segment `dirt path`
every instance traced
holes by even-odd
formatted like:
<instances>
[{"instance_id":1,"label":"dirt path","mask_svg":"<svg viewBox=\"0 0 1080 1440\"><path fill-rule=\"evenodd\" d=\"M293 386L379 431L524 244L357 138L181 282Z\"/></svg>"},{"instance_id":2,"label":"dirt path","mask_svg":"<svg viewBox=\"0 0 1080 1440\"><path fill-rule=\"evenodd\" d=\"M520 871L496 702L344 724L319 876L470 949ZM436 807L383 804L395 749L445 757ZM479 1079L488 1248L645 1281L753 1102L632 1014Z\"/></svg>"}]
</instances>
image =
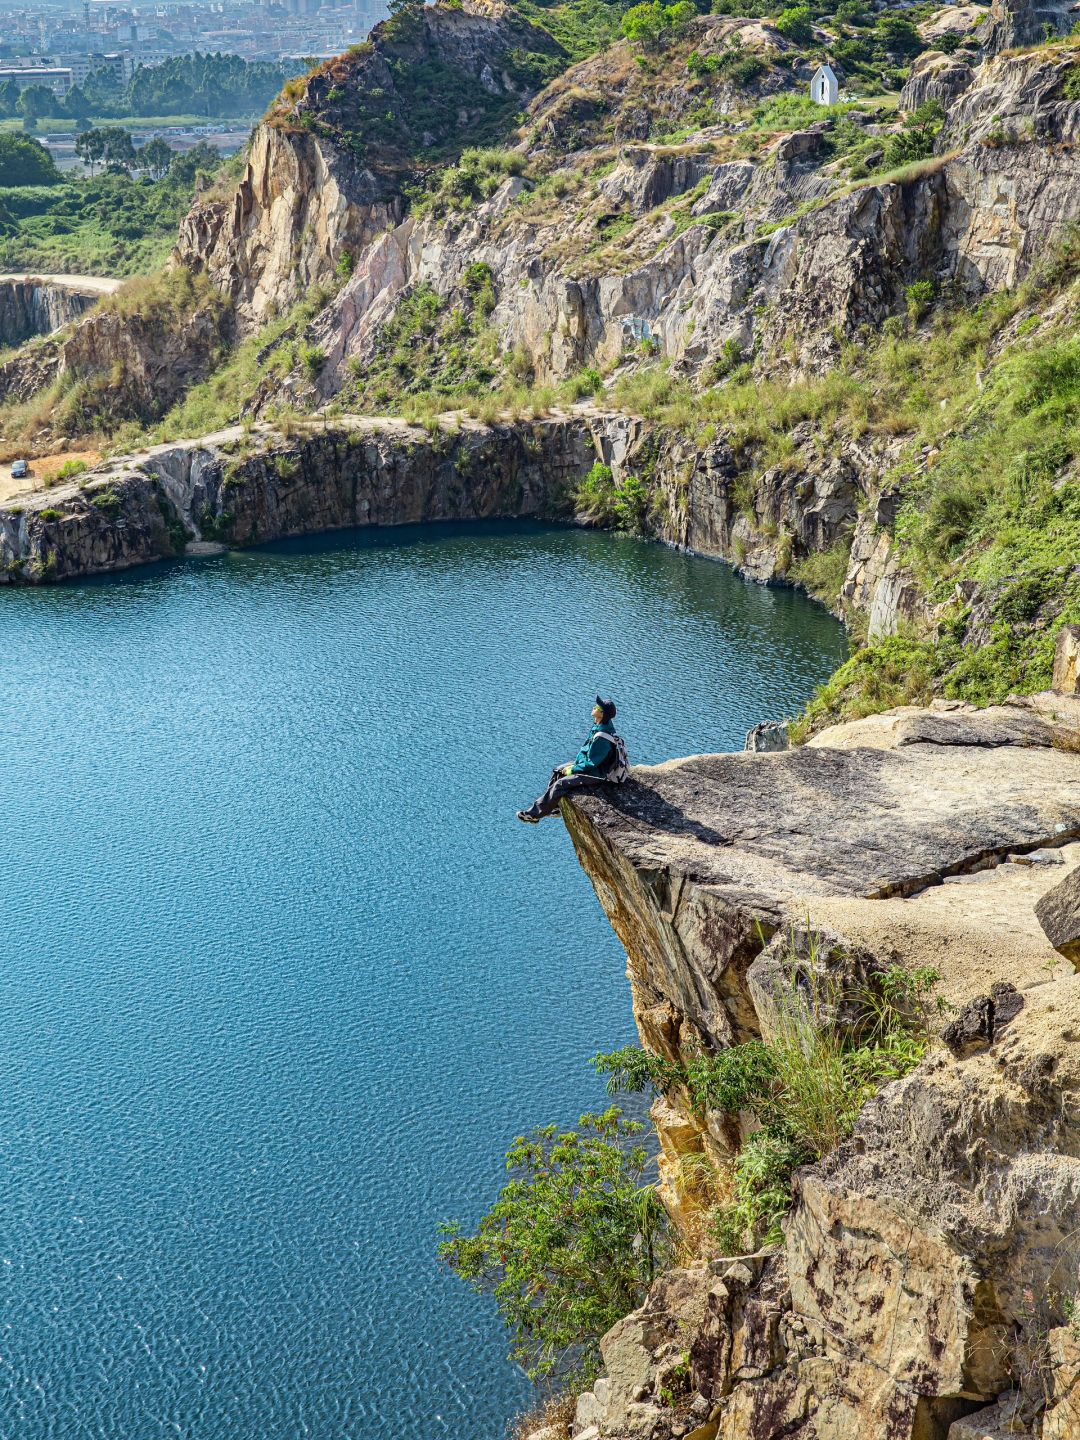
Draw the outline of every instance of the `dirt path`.
<instances>
[{"instance_id":1,"label":"dirt path","mask_svg":"<svg viewBox=\"0 0 1080 1440\"><path fill-rule=\"evenodd\" d=\"M113 294L124 282L120 279L109 277L27 272L29 273L8 273L0 274L0 283L17 283L33 281L61 288L102 295Z\"/></svg>"},{"instance_id":2,"label":"dirt path","mask_svg":"<svg viewBox=\"0 0 1080 1440\"><path fill-rule=\"evenodd\" d=\"M79 449L61 452L33 459L30 463L31 474L21 479L12 479L10 461L0 465L0 502L9 500L19 495L26 494L46 488L66 462L82 462L88 469L101 462L102 456L99 451L90 449Z\"/></svg>"}]
</instances>

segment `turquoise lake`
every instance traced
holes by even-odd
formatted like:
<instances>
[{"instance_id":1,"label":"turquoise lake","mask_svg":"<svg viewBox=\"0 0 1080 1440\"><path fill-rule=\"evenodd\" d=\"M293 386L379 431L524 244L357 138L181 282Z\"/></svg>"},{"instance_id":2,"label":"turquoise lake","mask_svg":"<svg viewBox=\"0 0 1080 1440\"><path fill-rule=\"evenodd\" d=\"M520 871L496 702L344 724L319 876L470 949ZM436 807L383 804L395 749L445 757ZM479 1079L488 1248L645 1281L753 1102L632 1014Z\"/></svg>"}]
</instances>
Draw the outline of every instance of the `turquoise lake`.
<instances>
[{"instance_id":1,"label":"turquoise lake","mask_svg":"<svg viewBox=\"0 0 1080 1440\"><path fill-rule=\"evenodd\" d=\"M558 820L522 827L513 815L580 744L596 689L615 696L632 760L653 762L687 753L740 748L749 725L795 712L846 653L839 625L799 594L747 585L721 564L599 533L511 524L354 533L139 571L105 581L0 594L0 818L5 914L0 1010L0 1440L497 1440L531 1390L511 1365L493 1307L439 1268L434 1255L440 1219L475 1221L497 1192L507 1143L532 1124L570 1121L606 1099L587 1059L633 1038L624 957Z\"/></svg>"}]
</instances>

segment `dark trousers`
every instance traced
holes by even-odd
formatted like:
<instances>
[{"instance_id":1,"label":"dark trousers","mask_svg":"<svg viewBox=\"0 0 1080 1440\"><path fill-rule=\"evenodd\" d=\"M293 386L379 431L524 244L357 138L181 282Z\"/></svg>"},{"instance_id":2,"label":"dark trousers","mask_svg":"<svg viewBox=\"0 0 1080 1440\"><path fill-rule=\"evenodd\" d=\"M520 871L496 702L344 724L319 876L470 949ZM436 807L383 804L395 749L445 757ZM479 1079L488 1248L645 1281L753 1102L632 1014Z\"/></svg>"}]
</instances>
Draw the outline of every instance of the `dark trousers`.
<instances>
[{"instance_id":1,"label":"dark trousers","mask_svg":"<svg viewBox=\"0 0 1080 1440\"><path fill-rule=\"evenodd\" d=\"M599 777L582 774L562 775L562 767L558 767L553 773L547 789L524 813L530 817L538 819L557 813L561 799L577 790L597 788L609 783Z\"/></svg>"}]
</instances>

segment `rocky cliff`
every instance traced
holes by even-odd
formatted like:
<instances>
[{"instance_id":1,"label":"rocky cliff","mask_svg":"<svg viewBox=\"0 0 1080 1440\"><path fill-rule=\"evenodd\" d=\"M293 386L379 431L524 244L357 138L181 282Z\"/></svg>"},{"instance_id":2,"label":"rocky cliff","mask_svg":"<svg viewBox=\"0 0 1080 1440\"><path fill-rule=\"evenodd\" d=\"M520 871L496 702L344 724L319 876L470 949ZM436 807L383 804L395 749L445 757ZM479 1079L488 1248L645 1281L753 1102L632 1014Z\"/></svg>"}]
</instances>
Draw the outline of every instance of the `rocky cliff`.
<instances>
[{"instance_id":1,"label":"rocky cliff","mask_svg":"<svg viewBox=\"0 0 1080 1440\"><path fill-rule=\"evenodd\" d=\"M1040 927L1035 906L1080 864L1080 699L1049 694L988 712L953 704L899 711L825 732L800 751L769 755L702 756L635 771L633 781L608 798L582 798L562 807L576 850L627 953L636 1021L648 1051L681 1062L770 1033L778 987L802 983L778 958L810 934L822 941L806 963L849 975L853 967L934 965L958 1010L979 995L991 997L962 1012L951 1048L939 1044L908 1077L886 1086L863 1112L849 1141L819 1163L797 1172L782 1245L735 1259L700 1241L700 1259L660 1280L641 1309L616 1326L602 1343L606 1374L577 1404L576 1440L778 1440L953 1440L1080 1433L1076 1396L1080 1350L1068 1319L1079 1287L1080 1168L1075 1099L1080 1078L1080 981ZM667 1204L686 1229L700 1203L694 1154L719 1174L747 1135L746 1118L694 1109L677 1086L654 1105Z\"/></svg>"},{"instance_id":2,"label":"rocky cliff","mask_svg":"<svg viewBox=\"0 0 1080 1440\"><path fill-rule=\"evenodd\" d=\"M38 583L118 570L214 545L242 545L355 526L566 514L569 494L592 459L588 428L568 420L540 420L533 426L483 426L462 418L433 432L399 422L340 417L335 423L296 423L284 434L277 428L234 429L194 441L163 445L113 460L66 483L24 496L0 508L0 583Z\"/></svg>"},{"instance_id":3,"label":"rocky cliff","mask_svg":"<svg viewBox=\"0 0 1080 1440\"><path fill-rule=\"evenodd\" d=\"M979 67L930 55L917 66L901 105L910 110L932 95L951 104L936 160L888 183L850 179L834 133L825 124L769 141L721 122L737 96L720 82L705 94L689 74L672 89L673 57L650 82L635 72L627 45L577 66L535 101L524 155L542 170L543 182L510 175L488 200L459 208L450 197L429 216L411 217L358 257L354 275L312 330L328 356L317 386L325 398L348 384L350 359L362 366L377 349L379 330L402 293L425 284L444 297L460 293L469 265L489 265L498 301L491 318L507 353L522 349L539 379L559 379L589 366L610 367L643 342L682 369L701 374L733 352L800 366L833 363L845 341L903 309L906 286L921 279L974 296L1016 284L1080 208L1074 147L1080 105L1063 92L1074 65L1071 53L999 57ZM708 59L738 48L775 67L788 58L784 38L761 24L705 16L694 23L679 50ZM872 143L881 121L855 110L846 121ZM580 119L582 91L601 115L589 125ZM708 103L712 125L681 125ZM663 129L690 129L692 134L666 140ZM565 158L555 148L567 138L576 148ZM614 225L619 239L604 243Z\"/></svg>"},{"instance_id":4,"label":"rocky cliff","mask_svg":"<svg viewBox=\"0 0 1080 1440\"><path fill-rule=\"evenodd\" d=\"M94 306L104 292L100 282L81 283L73 277L0 276L0 346L6 347L19 345L36 336L48 335L78 319Z\"/></svg>"},{"instance_id":5,"label":"rocky cliff","mask_svg":"<svg viewBox=\"0 0 1080 1440\"><path fill-rule=\"evenodd\" d=\"M456 6L425 7L377 27L371 39L289 88L256 133L245 172L233 195L197 204L182 227L175 255L177 263L208 274L235 305L241 331L289 308L314 285L327 284L404 220L408 207L403 189L439 157L447 155L524 105L538 89L535 67L546 60L557 66L562 51L546 32L528 23L507 5L472 0Z\"/></svg>"}]
</instances>

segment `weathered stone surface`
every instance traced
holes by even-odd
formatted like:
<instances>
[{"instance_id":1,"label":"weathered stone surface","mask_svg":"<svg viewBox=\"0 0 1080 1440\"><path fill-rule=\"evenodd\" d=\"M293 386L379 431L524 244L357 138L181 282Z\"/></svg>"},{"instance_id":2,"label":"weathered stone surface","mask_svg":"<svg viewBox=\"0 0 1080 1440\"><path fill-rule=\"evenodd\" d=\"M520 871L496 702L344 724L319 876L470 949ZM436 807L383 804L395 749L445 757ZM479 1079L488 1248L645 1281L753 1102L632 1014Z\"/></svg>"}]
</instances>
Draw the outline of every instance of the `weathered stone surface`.
<instances>
[{"instance_id":1,"label":"weathered stone surface","mask_svg":"<svg viewBox=\"0 0 1080 1440\"><path fill-rule=\"evenodd\" d=\"M1080 871L1074 871L1046 893L1035 907L1038 920L1051 943L1057 951L1080 967Z\"/></svg>"},{"instance_id":2,"label":"weathered stone surface","mask_svg":"<svg viewBox=\"0 0 1080 1440\"><path fill-rule=\"evenodd\" d=\"M1055 657L1052 682L1052 690L1065 695L1080 695L1080 625L1064 625L1059 632L1055 648Z\"/></svg>"},{"instance_id":3,"label":"weathered stone surface","mask_svg":"<svg viewBox=\"0 0 1080 1440\"><path fill-rule=\"evenodd\" d=\"M980 996L970 1002L957 1017L946 1026L942 1033L942 1039L956 1058L961 1059L989 1047L998 1035L1019 1012L1023 1005L1023 996L1010 984L1003 982L993 985L990 996Z\"/></svg>"},{"instance_id":4,"label":"weathered stone surface","mask_svg":"<svg viewBox=\"0 0 1080 1440\"><path fill-rule=\"evenodd\" d=\"M575 847L628 953L636 1017L645 1045L672 1058L768 1032L778 984L813 1005L829 994L824 975L862 995L881 966L923 963L915 937L923 905L940 896L926 923L932 932L949 911L968 916L939 958L948 994L977 974L994 984L963 1030L960 1062L941 1049L867 1105L849 1142L797 1175L782 1255L743 1266L718 1261L707 1271L723 1284L710 1292L705 1279L674 1307L699 1338L691 1345L693 1397L715 1406L716 1440L939 1440L976 1410L995 1423L1005 1414L998 1402L1063 1317L1063 1299L1075 1289L1080 1208L1080 977L1054 978L1033 909L1058 867L1004 863L1039 832L1079 875L1080 759L1073 747L1080 715L1050 695L982 712L949 701L924 712L912 708L824 732L812 747L783 754L703 757L635 771L633 782L611 797L583 797L564 808ZM621 1327L611 1357L622 1378L618 1407L602 1384L594 1391L588 1420L603 1440L665 1440L681 1432L650 1399L666 1329L660 1289ZM675 1092L658 1105L668 1159L695 1151L694 1126L710 1157L741 1143L735 1117L696 1117ZM991 917L1003 913L1016 932L1011 981L993 976ZM1058 1405L1073 1404L1077 1373L1061 1358ZM1020 1433L1033 1440L1031 1396L1022 1396ZM834 1014L838 1023L858 1029L857 1008ZM950 870L968 883L936 885Z\"/></svg>"},{"instance_id":5,"label":"weathered stone surface","mask_svg":"<svg viewBox=\"0 0 1080 1440\"><path fill-rule=\"evenodd\" d=\"M466 2L457 6L430 6L417 12L417 25L406 42L397 41L386 26L375 27L371 44L314 71L294 100L279 103L269 120L257 128L243 178L231 196L198 199L181 230L174 258L192 270L203 269L234 302L241 332L290 307L317 285L332 283L343 253L359 260L385 231L402 223L408 210L402 186L413 177L416 150L455 142L454 128L418 133L413 107L396 82L395 67L404 58L413 66L436 60L446 85L458 84L463 105L478 87L521 108L536 90L516 74L512 53L563 53L551 36L502 4ZM370 129L373 105L380 121L392 120L395 140L355 147L355 136Z\"/></svg>"},{"instance_id":6,"label":"weathered stone surface","mask_svg":"<svg viewBox=\"0 0 1080 1440\"><path fill-rule=\"evenodd\" d=\"M1057 1327L1051 1330L1048 1337L1051 1390L1050 1401L1042 1422L1042 1440L1074 1440L1080 1433L1080 1338L1074 1321L1071 1325Z\"/></svg>"},{"instance_id":7,"label":"weathered stone surface","mask_svg":"<svg viewBox=\"0 0 1080 1440\"><path fill-rule=\"evenodd\" d=\"M35 336L47 335L80 317L97 303L103 292L100 287L80 285L63 277L0 276L0 346L18 345Z\"/></svg>"},{"instance_id":8,"label":"weathered stone surface","mask_svg":"<svg viewBox=\"0 0 1080 1440\"><path fill-rule=\"evenodd\" d=\"M70 483L20 497L18 505L0 509L0 580L37 582L118 569L181 552L190 540L226 540L237 546L345 527L557 513L567 491L587 470L594 454L588 429L573 420L543 420L526 425L486 426L467 421L433 434L401 422L357 421L342 417L333 425L299 426L289 439L266 427L248 434L238 428L196 441L171 444L112 461Z\"/></svg>"},{"instance_id":9,"label":"weathered stone surface","mask_svg":"<svg viewBox=\"0 0 1080 1440\"><path fill-rule=\"evenodd\" d=\"M789 748L788 726L785 722L765 721L755 726L747 733L745 749L752 752L764 753L781 751Z\"/></svg>"},{"instance_id":10,"label":"weathered stone surface","mask_svg":"<svg viewBox=\"0 0 1080 1440\"><path fill-rule=\"evenodd\" d=\"M1016 1395L1011 1395L990 1406L983 1407L974 1413L956 1421L949 1428L947 1440L1015 1440L1019 1437L1031 1437L1033 1432L1022 1416L1017 1413Z\"/></svg>"}]
</instances>

